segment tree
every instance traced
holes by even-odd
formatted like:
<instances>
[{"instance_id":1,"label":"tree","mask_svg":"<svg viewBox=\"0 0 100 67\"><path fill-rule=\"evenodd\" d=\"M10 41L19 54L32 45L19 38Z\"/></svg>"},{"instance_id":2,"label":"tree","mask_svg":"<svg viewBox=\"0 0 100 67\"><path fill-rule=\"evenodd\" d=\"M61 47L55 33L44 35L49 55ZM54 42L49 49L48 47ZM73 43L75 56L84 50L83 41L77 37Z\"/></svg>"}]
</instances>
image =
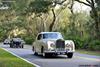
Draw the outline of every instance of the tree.
<instances>
[{"instance_id":1,"label":"tree","mask_svg":"<svg viewBox=\"0 0 100 67\"><path fill-rule=\"evenodd\" d=\"M82 1L82 0L74 0L76 1L83 4L89 6L91 8L91 11L90 11L91 17L94 19L95 22L94 27L95 27L95 32L96 32L96 35L95 36L96 38L99 39L99 36L100 36L100 28L99 25L100 23L99 22L100 22L99 14L98 14L99 10L97 8L99 7L99 4L100 4L100 0L86 0L86 2ZM96 4L98 4L96 5ZM96 7L97 6L97 7Z\"/></svg>"},{"instance_id":2,"label":"tree","mask_svg":"<svg viewBox=\"0 0 100 67\"><path fill-rule=\"evenodd\" d=\"M49 13L47 12L51 10L52 11L53 19L49 27L49 31L53 31L53 29L56 19L55 8L57 4L61 5L67 0L34 0L34 1L30 3L29 8L31 9L28 9L32 12L33 12L39 16L40 16L44 13Z\"/></svg>"}]
</instances>

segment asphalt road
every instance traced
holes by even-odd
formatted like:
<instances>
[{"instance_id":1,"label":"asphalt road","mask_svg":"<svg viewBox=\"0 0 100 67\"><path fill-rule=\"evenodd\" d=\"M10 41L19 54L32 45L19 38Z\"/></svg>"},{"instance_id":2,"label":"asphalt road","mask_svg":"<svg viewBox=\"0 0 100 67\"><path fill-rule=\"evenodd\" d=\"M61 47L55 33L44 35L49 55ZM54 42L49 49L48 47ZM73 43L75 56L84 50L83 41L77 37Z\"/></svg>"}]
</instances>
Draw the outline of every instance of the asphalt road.
<instances>
[{"instance_id":1,"label":"asphalt road","mask_svg":"<svg viewBox=\"0 0 100 67\"><path fill-rule=\"evenodd\" d=\"M27 46L26 44L24 49L16 48L9 48L9 45L6 45L0 44L0 47L4 48L11 52L12 52L17 55L29 61L38 65L42 67L100 67L100 56L96 56L92 55L82 54L75 52L73 57L74 58L70 59L66 57L68 56L62 55L55 57L48 58L44 58L41 56L35 56L34 53L33 51L32 53L31 46Z\"/></svg>"}]
</instances>

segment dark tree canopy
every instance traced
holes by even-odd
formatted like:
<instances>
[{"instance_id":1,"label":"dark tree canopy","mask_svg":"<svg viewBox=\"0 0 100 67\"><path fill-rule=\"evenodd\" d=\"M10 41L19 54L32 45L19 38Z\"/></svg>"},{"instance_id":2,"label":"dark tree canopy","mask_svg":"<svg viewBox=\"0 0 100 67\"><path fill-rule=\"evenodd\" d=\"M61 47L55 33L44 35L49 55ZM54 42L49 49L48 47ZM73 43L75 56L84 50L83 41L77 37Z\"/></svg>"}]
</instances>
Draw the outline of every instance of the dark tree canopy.
<instances>
[{"instance_id":1,"label":"dark tree canopy","mask_svg":"<svg viewBox=\"0 0 100 67\"><path fill-rule=\"evenodd\" d=\"M52 1L44 0L34 0L34 1L30 3L29 8L29 9L31 12L40 13L47 13L49 11L50 7L51 4L52 6Z\"/></svg>"}]
</instances>

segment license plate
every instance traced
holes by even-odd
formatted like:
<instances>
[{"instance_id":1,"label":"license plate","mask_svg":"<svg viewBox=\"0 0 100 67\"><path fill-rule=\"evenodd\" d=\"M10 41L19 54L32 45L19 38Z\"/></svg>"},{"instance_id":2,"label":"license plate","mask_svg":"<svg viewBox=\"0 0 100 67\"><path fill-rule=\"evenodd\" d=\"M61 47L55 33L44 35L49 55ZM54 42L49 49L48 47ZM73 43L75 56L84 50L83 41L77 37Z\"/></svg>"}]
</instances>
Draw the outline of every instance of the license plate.
<instances>
[{"instance_id":1,"label":"license plate","mask_svg":"<svg viewBox=\"0 0 100 67\"><path fill-rule=\"evenodd\" d=\"M63 48L57 48L57 51L65 51L65 49Z\"/></svg>"}]
</instances>

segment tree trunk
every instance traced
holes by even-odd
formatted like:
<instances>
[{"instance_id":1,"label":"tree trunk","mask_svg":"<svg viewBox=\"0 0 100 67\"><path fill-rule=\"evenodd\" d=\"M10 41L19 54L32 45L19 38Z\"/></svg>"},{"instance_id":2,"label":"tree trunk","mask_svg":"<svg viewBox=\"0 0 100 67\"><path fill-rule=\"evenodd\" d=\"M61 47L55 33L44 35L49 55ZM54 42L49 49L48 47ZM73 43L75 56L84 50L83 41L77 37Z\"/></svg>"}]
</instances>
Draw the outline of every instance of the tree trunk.
<instances>
[{"instance_id":1,"label":"tree trunk","mask_svg":"<svg viewBox=\"0 0 100 67\"><path fill-rule=\"evenodd\" d=\"M93 18L95 22L95 26L94 24L95 28L96 36L95 35L96 39L99 39L100 34L99 25L99 21L100 23L99 18L99 17L96 9L94 5L94 3L92 3L91 9L92 7Z\"/></svg>"},{"instance_id":2,"label":"tree trunk","mask_svg":"<svg viewBox=\"0 0 100 67\"><path fill-rule=\"evenodd\" d=\"M53 25L54 26L56 20L56 16L53 8L52 10L53 16L53 20L49 27L49 28L50 33L53 29Z\"/></svg>"}]
</instances>

